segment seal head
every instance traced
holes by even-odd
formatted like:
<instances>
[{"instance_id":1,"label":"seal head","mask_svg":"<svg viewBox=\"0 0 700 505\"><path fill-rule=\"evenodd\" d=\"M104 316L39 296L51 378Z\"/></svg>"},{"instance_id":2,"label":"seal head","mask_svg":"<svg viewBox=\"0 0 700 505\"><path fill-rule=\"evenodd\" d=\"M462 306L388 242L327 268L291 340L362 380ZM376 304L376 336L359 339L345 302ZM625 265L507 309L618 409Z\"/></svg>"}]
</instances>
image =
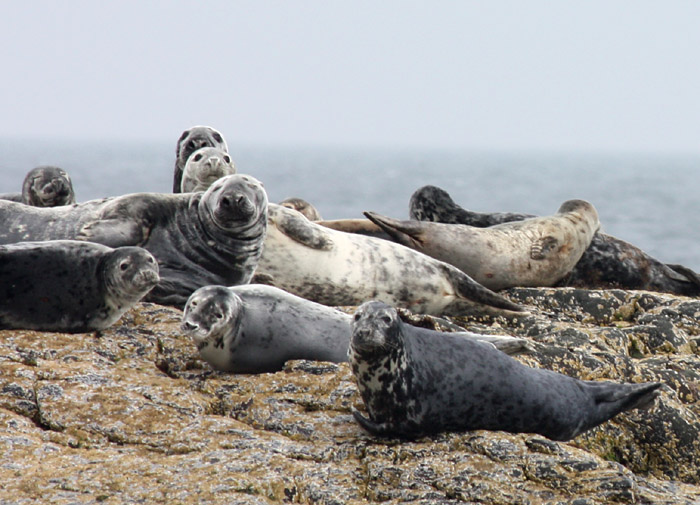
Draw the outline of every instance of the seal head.
<instances>
[{"instance_id":1,"label":"seal head","mask_svg":"<svg viewBox=\"0 0 700 505\"><path fill-rule=\"evenodd\" d=\"M75 195L71 180L67 172L60 168L53 166L41 166L35 168L28 173L23 181L22 194L22 203L37 207L53 207L69 205L76 203Z\"/></svg>"},{"instance_id":2,"label":"seal head","mask_svg":"<svg viewBox=\"0 0 700 505\"><path fill-rule=\"evenodd\" d=\"M228 153L220 148L210 147L204 147L194 152L187 160L182 177L181 188L182 193L205 191L217 180L222 177L236 173L236 168L233 161Z\"/></svg>"},{"instance_id":3,"label":"seal head","mask_svg":"<svg viewBox=\"0 0 700 505\"><path fill-rule=\"evenodd\" d=\"M228 148L226 142L221 134L213 128L208 126L195 126L183 132L177 142L176 151L176 159L174 173L173 193L180 193L183 174L188 159L194 152L204 147L214 147L228 153Z\"/></svg>"}]
</instances>

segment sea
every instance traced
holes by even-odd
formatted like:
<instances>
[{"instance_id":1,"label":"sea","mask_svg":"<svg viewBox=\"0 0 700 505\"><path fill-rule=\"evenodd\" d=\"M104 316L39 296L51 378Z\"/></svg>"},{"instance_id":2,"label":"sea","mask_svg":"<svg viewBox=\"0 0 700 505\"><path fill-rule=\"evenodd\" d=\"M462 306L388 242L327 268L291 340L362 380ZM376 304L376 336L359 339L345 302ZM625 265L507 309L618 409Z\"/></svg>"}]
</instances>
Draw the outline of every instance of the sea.
<instances>
[{"instance_id":1,"label":"sea","mask_svg":"<svg viewBox=\"0 0 700 505\"><path fill-rule=\"evenodd\" d=\"M597 207L603 231L635 245L663 262L681 264L700 272L700 154L603 153L448 149L332 147L301 147L229 144L229 150L239 173L250 174L263 182L272 203L294 195L311 202L325 219L362 218L362 211L373 211L396 218L408 218L408 199L416 189L428 184L443 188L465 209L482 212L517 212L541 215L554 214L564 200L576 198L588 200ZM176 142L49 140L0 138L0 193L19 192L26 172L37 166L49 164L61 167L70 174L79 201L138 192L171 192Z\"/></svg>"}]
</instances>

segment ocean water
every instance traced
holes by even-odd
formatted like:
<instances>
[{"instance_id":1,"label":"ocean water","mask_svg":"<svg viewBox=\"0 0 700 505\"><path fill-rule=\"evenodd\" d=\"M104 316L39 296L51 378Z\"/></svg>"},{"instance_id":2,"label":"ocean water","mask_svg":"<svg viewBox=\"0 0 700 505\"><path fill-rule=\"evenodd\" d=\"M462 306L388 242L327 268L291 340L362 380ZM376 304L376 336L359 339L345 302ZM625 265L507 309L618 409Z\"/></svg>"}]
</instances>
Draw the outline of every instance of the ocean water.
<instances>
[{"instance_id":1,"label":"ocean water","mask_svg":"<svg viewBox=\"0 0 700 505\"><path fill-rule=\"evenodd\" d=\"M263 182L272 203L291 196L304 198L314 204L325 219L360 218L363 211L371 210L397 218L407 218L409 196L420 186L431 184L446 189L457 203L468 209L483 212L508 211L545 215L554 213L563 201L574 198L586 199L597 207L603 231L636 245L663 262L680 263L700 272L700 155L665 155L477 151L359 148L298 148L266 146L239 146L228 144L239 173L251 174ZM70 173L79 201L134 192L171 192L176 138L171 142L100 142L0 139L0 192L20 191L23 178L30 169L41 164L56 164Z\"/></svg>"}]
</instances>

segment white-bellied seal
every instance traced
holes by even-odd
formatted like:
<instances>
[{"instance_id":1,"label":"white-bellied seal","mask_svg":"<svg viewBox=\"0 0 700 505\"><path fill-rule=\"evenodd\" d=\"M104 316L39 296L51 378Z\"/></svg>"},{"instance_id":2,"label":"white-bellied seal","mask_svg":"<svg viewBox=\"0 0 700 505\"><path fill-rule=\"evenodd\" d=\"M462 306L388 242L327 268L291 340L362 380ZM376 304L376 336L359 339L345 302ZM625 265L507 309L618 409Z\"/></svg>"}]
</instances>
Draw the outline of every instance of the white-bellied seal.
<instances>
[{"instance_id":1,"label":"white-bellied seal","mask_svg":"<svg viewBox=\"0 0 700 505\"><path fill-rule=\"evenodd\" d=\"M661 383L621 384L604 381L583 381L554 372L529 367L482 343L404 324L399 319L395 309L379 301L362 304L355 313L349 355L351 366L370 418L353 410L354 416L363 428L376 435L413 437L445 431L465 431L481 429L537 433L554 440L568 440L624 411L649 406L656 396Z\"/></svg>"},{"instance_id":2,"label":"white-bellied seal","mask_svg":"<svg viewBox=\"0 0 700 505\"><path fill-rule=\"evenodd\" d=\"M159 281L158 266L153 256L147 250L137 247L122 247L114 249L99 244L67 240L44 242L28 242L0 246L0 329L27 329L43 331L82 332L101 330L113 324L129 309L145 296Z\"/></svg>"},{"instance_id":3,"label":"white-bellied seal","mask_svg":"<svg viewBox=\"0 0 700 505\"><path fill-rule=\"evenodd\" d=\"M318 210L310 203L302 198L294 197L290 197L279 202L279 205L295 210L311 221L320 221L322 218Z\"/></svg>"},{"instance_id":4,"label":"white-bellied seal","mask_svg":"<svg viewBox=\"0 0 700 505\"><path fill-rule=\"evenodd\" d=\"M204 147L214 147L228 153L228 147L224 138L218 131L211 127L207 126L195 126L183 132L177 142L176 149L176 157L174 173L173 193L181 193L181 182L186 163L192 153Z\"/></svg>"},{"instance_id":5,"label":"white-bellied seal","mask_svg":"<svg viewBox=\"0 0 700 505\"><path fill-rule=\"evenodd\" d=\"M562 286L596 289L606 289L615 288L648 290L690 296L700 296L700 285L697 274L686 267L678 265L667 265L648 255L639 248L613 236L598 232L593 237L591 243L569 275L556 284ZM507 213L480 213L467 210L457 205L446 191L434 186L424 186L415 191L410 199L409 212L412 219L484 227L536 217L529 214Z\"/></svg>"},{"instance_id":6,"label":"white-bellied seal","mask_svg":"<svg viewBox=\"0 0 700 505\"><path fill-rule=\"evenodd\" d=\"M280 370L286 361L294 359L305 359L335 362L344 362L348 360L348 350L351 333L351 316L336 309L307 300L272 286L253 284L233 287L207 286L198 289L190 297L184 309L181 327L182 331L193 339L202 358L217 370L240 373L260 373ZM499 335L481 335L468 332L460 332L451 334L487 342L509 354L517 354L531 349L525 339Z\"/></svg>"},{"instance_id":7,"label":"white-bellied seal","mask_svg":"<svg viewBox=\"0 0 700 505\"><path fill-rule=\"evenodd\" d=\"M522 311L522 307L480 285L457 268L395 243L375 238L335 231L313 223L294 210L270 203L267 235L256 273L257 281L275 286L307 299L330 306L357 305L366 300L375 298L424 314L456 314L489 308Z\"/></svg>"},{"instance_id":8,"label":"white-bellied seal","mask_svg":"<svg viewBox=\"0 0 700 505\"><path fill-rule=\"evenodd\" d=\"M0 199L19 202L36 207L52 207L70 205L76 203L75 194L70 177L65 170L54 166L39 166L28 172L23 182L21 193L10 193L0 195Z\"/></svg>"},{"instance_id":9,"label":"white-bellied seal","mask_svg":"<svg viewBox=\"0 0 700 505\"><path fill-rule=\"evenodd\" d=\"M386 217L370 212L365 212L366 216L399 243L457 267L488 288L496 290L513 287L553 286L570 272L589 245L594 234L600 226L597 213L592 204L582 200L570 200L563 203L555 215L535 218L483 228L456 224L447 224L412 220L402 221Z\"/></svg>"},{"instance_id":10,"label":"white-bellied seal","mask_svg":"<svg viewBox=\"0 0 700 505\"><path fill-rule=\"evenodd\" d=\"M236 168L229 154L225 151L215 147L204 147L196 151L190 155L186 162L182 177L181 188L181 193L205 191L217 180L222 177L236 173Z\"/></svg>"},{"instance_id":11,"label":"white-bellied seal","mask_svg":"<svg viewBox=\"0 0 700 505\"><path fill-rule=\"evenodd\" d=\"M159 263L161 281L147 296L147 300L168 305L183 306L191 293L199 287L212 284L234 285L249 283L261 253L267 225L267 197L261 183L251 176L236 174L219 179L205 192L178 194L140 193L91 201L66 207L36 208L12 202L0 202L0 243L5 244L26 241L39 241L63 239L77 239L101 243L112 247L127 246L140 246L150 251Z\"/></svg>"}]
</instances>

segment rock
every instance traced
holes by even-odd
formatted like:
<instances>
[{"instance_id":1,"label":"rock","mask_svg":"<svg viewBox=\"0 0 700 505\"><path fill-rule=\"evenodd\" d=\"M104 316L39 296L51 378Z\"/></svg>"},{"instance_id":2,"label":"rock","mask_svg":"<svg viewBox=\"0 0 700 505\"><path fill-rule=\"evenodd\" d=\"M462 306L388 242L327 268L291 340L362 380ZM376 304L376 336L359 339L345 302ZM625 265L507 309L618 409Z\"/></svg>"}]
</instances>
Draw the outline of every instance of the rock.
<instances>
[{"instance_id":1,"label":"rock","mask_svg":"<svg viewBox=\"0 0 700 505\"><path fill-rule=\"evenodd\" d=\"M558 289L509 289L507 296L531 306L531 314L514 318L455 318L450 321L403 313L410 322L451 332L459 326L484 333L529 337L536 350L517 359L584 379L639 382L657 380L665 383L660 399L648 410L623 414L566 444L535 435L480 431L426 437L412 442L371 437L352 420L351 407L363 408L348 364L290 361L281 373L239 376L212 371L179 330L180 311L144 302L129 312L114 326L104 332L74 335L25 331L0 331L0 503L178 503L267 504L273 502L337 504L398 503L566 504L587 505L610 503L682 504L700 503L700 413L699 300L641 292Z\"/></svg>"}]
</instances>

